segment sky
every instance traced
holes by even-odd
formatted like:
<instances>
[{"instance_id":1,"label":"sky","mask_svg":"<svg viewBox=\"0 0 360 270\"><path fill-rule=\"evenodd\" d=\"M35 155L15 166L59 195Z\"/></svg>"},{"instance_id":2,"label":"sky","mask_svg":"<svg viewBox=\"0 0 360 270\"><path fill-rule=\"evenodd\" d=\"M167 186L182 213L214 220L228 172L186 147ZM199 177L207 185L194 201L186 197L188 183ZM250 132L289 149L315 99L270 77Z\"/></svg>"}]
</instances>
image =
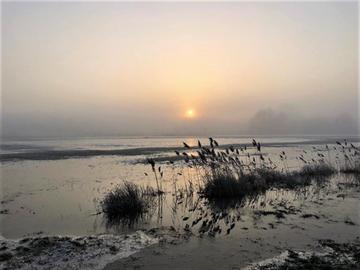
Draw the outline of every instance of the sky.
<instances>
[{"instance_id":1,"label":"sky","mask_svg":"<svg viewBox=\"0 0 360 270\"><path fill-rule=\"evenodd\" d=\"M342 134L357 134L359 125L358 64L358 2L197 2L170 3L112 2L2 2L1 30L2 36L2 137L12 137L168 135L241 135L246 134L279 135L317 134L325 135Z\"/></svg>"}]
</instances>

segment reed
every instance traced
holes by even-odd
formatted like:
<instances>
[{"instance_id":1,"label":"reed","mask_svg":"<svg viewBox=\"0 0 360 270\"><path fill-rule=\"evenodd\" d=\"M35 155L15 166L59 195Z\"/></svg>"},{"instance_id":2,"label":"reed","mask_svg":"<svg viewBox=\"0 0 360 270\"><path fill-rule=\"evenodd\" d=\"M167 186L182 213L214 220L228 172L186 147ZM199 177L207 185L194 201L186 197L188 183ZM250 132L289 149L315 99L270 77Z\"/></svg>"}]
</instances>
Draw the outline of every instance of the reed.
<instances>
[{"instance_id":1,"label":"reed","mask_svg":"<svg viewBox=\"0 0 360 270\"><path fill-rule=\"evenodd\" d=\"M162 180L163 176L163 172L160 165L156 169L156 163L154 159L148 158L150 159L147 159L148 164L150 164L155 177L157 189L157 195L161 195L165 192L162 189L162 182L159 180ZM157 171L159 172L160 179L159 179Z\"/></svg>"},{"instance_id":2,"label":"reed","mask_svg":"<svg viewBox=\"0 0 360 270\"><path fill-rule=\"evenodd\" d=\"M299 172L298 172L300 176L305 177L325 177L330 176L336 173L337 172L335 168L332 166L326 163L322 162L323 163L318 163L308 164L302 167Z\"/></svg>"},{"instance_id":3,"label":"reed","mask_svg":"<svg viewBox=\"0 0 360 270\"><path fill-rule=\"evenodd\" d=\"M353 174L357 175L360 174L360 148L351 143L348 143L345 139L344 142L341 142L337 141L337 144L340 149L340 154L342 157L340 158L343 162L340 165L340 172L344 173L345 174ZM339 160L339 154L337 157Z\"/></svg>"},{"instance_id":4,"label":"reed","mask_svg":"<svg viewBox=\"0 0 360 270\"><path fill-rule=\"evenodd\" d=\"M340 168L340 172L345 174L349 174L360 175L360 164L358 163L353 164L355 165L350 165L344 166Z\"/></svg>"},{"instance_id":5,"label":"reed","mask_svg":"<svg viewBox=\"0 0 360 270\"><path fill-rule=\"evenodd\" d=\"M204 146L199 140L197 155L188 155L185 151L183 154L185 162L189 168L202 168L204 173L203 178L203 184L200 188L199 193L204 197L209 199L220 198L226 199L231 198L236 198L241 199L246 196L262 193L271 188L282 188L291 189L310 185L313 179L324 178L338 172L333 166L323 160L323 155L318 153L318 160L307 161L302 154L298 159L304 162L304 166L297 170L290 170L287 160L287 155L283 150L280 154L280 159L283 165L281 171L277 166L270 158L266 159L262 149L261 143L253 139L252 144L253 151L251 155L250 149L245 146L238 149L232 146L222 149L218 148L219 144L212 138L209 138L210 141L209 146ZM189 145L184 145L186 149L190 149Z\"/></svg>"},{"instance_id":6,"label":"reed","mask_svg":"<svg viewBox=\"0 0 360 270\"><path fill-rule=\"evenodd\" d=\"M149 210L153 206L154 202L154 196L156 195L156 191L150 187L143 188L129 182L124 182L123 184L116 187L105 196L101 203L102 210L106 217L109 222L116 221L132 221L137 220L143 217Z\"/></svg>"}]
</instances>

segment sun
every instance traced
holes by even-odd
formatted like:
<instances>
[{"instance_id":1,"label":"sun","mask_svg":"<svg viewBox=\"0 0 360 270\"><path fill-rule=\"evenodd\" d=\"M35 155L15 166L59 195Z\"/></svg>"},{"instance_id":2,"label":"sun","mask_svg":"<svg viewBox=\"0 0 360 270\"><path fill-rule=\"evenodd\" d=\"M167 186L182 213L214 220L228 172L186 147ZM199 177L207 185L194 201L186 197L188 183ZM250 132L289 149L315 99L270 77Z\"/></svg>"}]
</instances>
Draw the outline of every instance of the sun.
<instances>
[{"instance_id":1,"label":"sun","mask_svg":"<svg viewBox=\"0 0 360 270\"><path fill-rule=\"evenodd\" d=\"M185 114L187 118L194 118L195 116L195 111L192 109L187 109Z\"/></svg>"}]
</instances>

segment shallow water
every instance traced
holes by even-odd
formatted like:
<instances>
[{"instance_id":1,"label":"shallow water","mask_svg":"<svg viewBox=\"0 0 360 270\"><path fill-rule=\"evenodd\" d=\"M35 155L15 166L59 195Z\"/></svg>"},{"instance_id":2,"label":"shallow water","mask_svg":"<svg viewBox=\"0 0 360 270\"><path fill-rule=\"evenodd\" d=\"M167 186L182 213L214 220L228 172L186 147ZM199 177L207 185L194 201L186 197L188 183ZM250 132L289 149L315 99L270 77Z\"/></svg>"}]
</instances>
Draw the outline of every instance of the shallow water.
<instances>
[{"instance_id":1,"label":"shallow water","mask_svg":"<svg viewBox=\"0 0 360 270\"><path fill-rule=\"evenodd\" d=\"M75 158L55 160L44 160L38 161L30 160L7 162L1 162L1 174L2 182L1 193L2 209L9 213L0 215L1 223L1 233L6 238L18 238L26 235L40 232L51 235L91 235L101 233L117 233L132 232L138 229L151 228L161 226L172 226L178 229L182 228L186 223L182 219L188 217L190 223L197 214L188 212L199 201L196 195L178 198L174 195L174 181L179 189L189 185L188 180L192 180L194 185L199 184L198 176L196 171L182 166L180 161L175 167L161 163L165 175L161 181L166 193L153 210L150 218L136 224L130 228L121 224L109 226L102 214L98 215L100 202L106 193L125 180L142 185L156 186L150 166L141 162L148 157L174 155L173 152L161 152L156 154L127 156L100 156L85 158ZM112 149L118 147L130 148L149 147L176 147L181 146L183 141L195 146L198 140L194 138L128 138L127 139L47 141L15 142L6 142L7 145L20 145L15 152L25 145L32 145L31 151L38 146L37 152L41 147L57 149L81 148L86 149L93 147ZM263 154L277 161L279 166L285 166L290 169L301 166L301 162L294 158L305 150L308 156L317 156L314 147L323 151L324 145L313 145L308 143L309 138L261 138L261 142L284 144L291 142L300 142L290 146L263 148ZM251 207L260 207L265 209L274 198L290 201L294 201L301 195L291 192L273 191L267 193L256 202L252 202ZM250 138L218 138L219 144L239 144L252 142ZM281 151L286 151L288 158L285 164L277 159ZM336 159L333 155L328 159ZM203 144L208 142L203 138ZM247 211L245 206L242 211Z\"/></svg>"},{"instance_id":2,"label":"shallow water","mask_svg":"<svg viewBox=\"0 0 360 270\"><path fill-rule=\"evenodd\" d=\"M111 137L107 138L89 138L45 139L21 140L3 140L1 143L1 147L2 153L11 153L36 151L59 150L72 150L76 149L103 150L112 149L110 150L121 149L153 147L175 147L182 146L182 142L186 142L190 145L197 145L197 139L208 142L207 138L202 137L198 138L192 137L126 137L114 138ZM320 139L317 137L288 137L272 138L265 137L261 138L261 142L266 143L278 143L276 142L286 143L306 141ZM222 144L246 144L251 142L250 137L220 137L219 140Z\"/></svg>"},{"instance_id":3,"label":"shallow water","mask_svg":"<svg viewBox=\"0 0 360 270\"><path fill-rule=\"evenodd\" d=\"M288 206L294 205L297 212L286 214L284 218L277 218L273 215L260 216L251 214L251 211L242 214L242 218L228 236L225 232L210 238L206 233L203 237L192 237L178 245L169 244L164 246L157 246L144 249L130 258L125 258L107 266L105 270L126 269L133 269L140 265L142 269L188 269L242 269L257 262L277 256L289 249L303 251L319 252L318 240L325 239L332 239L340 243L351 241L360 236L359 193L359 186L344 188L340 191L336 191L329 185L322 194L309 192L314 195L306 199L289 202ZM345 179L334 179L331 184L336 185L342 183ZM314 214L320 218L313 217L303 218L303 214ZM347 220L352 220L354 224L346 223ZM285 196L287 192L278 193Z\"/></svg>"},{"instance_id":4,"label":"shallow water","mask_svg":"<svg viewBox=\"0 0 360 270\"><path fill-rule=\"evenodd\" d=\"M247 261L259 260L274 255L274 251L283 249L291 239L303 244L309 243L309 237L337 237L342 240L354 237L358 234L359 215L356 215L359 202L359 180L337 174L328 181L295 190L274 189L236 204L215 204L199 197L196 191L201 182L202 169L195 167L189 168L182 159L177 161L174 149L182 150L182 141L192 145L197 145L197 138L128 138L124 139L101 139L12 142L3 142L1 158L1 209L0 220L2 237L0 245L12 254L13 258L3 264L12 269L22 267L27 270L26 261L31 259L33 267L57 268L62 269L70 267L85 269L99 269L115 259L123 258L156 242L159 230L162 237L170 236L174 232L182 237L188 234L195 236L177 248L182 254L204 248L204 257L226 258L235 252L248 254ZM143 186L156 187L152 168L145 162L148 157L156 159L156 170L160 165L164 174L160 181L165 194L160 197L155 197L153 206L143 219L135 221L110 222L101 212L100 204L105 195L117 185L127 181ZM339 166L334 149L336 138L321 141L317 138L261 138L262 154L267 159L271 158L280 170L295 170L304 164L297 157L302 154L309 160L323 154L325 160ZM49 246L42 247L44 255L32 256L30 252L21 253L28 243L48 242L50 236ZM231 144L239 147L251 142L251 138L217 138L221 146ZM253 158L260 160L256 149L249 148L239 158L246 162ZM203 229L205 219L219 229L215 234ZM219 265L206 258L201 263L210 269L218 269ZM261 243L269 248L259 254L258 237L264 237ZM193 252L186 254L195 262L203 255ZM150 256L147 265L157 267L156 259ZM346 219L356 225L344 231ZM286 152L286 160L279 160L279 153ZM181 256L176 257L180 265L186 265ZM3 159L5 154L18 157L14 159ZM272 242L275 236L281 245L276 246ZM151 235L139 235L138 229ZM301 214L309 214L310 218L303 218ZM24 244L24 237L32 239ZM202 138L202 145L207 144L207 140ZM90 152L93 150L103 150L106 152ZM63 256L64 252L70 254L68 258ZM175 160L173 165L166 160ZM40 161L37 153L42 153ZM239 241L244 248L239 249ZM301 234L305 230L311 233ZM326 150L326 143L331 150ZM119 268L115 262L114 269Z\"/></svg>"}]
</instances>

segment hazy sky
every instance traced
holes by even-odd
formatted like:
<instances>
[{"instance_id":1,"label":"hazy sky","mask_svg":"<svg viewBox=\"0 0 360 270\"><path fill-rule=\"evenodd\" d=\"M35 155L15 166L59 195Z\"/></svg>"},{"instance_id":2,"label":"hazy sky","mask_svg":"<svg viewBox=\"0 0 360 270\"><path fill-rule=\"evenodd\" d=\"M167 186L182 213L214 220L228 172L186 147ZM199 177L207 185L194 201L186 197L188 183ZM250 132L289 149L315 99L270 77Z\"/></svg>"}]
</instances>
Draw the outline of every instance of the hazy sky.
<instances>
[{"instance_id":1,"label":"hazy sky","mask_svg":"<svg viewBox=\"0 0 360 270\"><path fill-rule=\"evenodd\" d=\"M9 3L2 3L2 131L5 136L58 136L198 134L205 135L260 133L267 134L356 133L358 120L358 2L333 2L311 3L307 2L249 3L244 2L214 3L131 3L121 2L45 3ZM193 111L192 118L187 114L188 109Z\"/></svg>"}]
</instances>

